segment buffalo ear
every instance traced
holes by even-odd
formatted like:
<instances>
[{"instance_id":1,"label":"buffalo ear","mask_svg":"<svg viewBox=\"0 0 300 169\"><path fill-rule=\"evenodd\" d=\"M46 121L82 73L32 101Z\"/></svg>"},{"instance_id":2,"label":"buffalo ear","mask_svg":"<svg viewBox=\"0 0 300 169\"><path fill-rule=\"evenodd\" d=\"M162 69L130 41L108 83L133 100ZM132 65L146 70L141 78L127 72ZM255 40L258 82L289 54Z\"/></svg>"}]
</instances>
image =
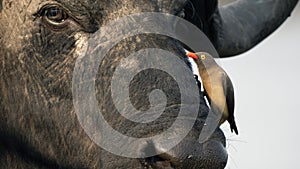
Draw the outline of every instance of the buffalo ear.
<instances>
[{"instance_id":1,"label":"buffalo ear","mask_svg":"<svg viewBox=\"0 0 300 169\"><path fill-rule=\"evenodd\" d=\"M195 25L200 29L207 35L209 35L211 31L210 26L210 21L211 23L212 16L218 9L218 0L188 0L184 8L185 15L185 19L186 19Z\"/></svg>"},{"instance_id":2,"label":"buffalo ear","mask_svg":"<svg viewBox=\"0 0 300 169\"><path fill-rule=\"evenodd\" d=\"M243 53L252 48L263 40L278 28L290 15L292 11L297 4L298 0L239 0L224 6L220 7L218 12L213 15L213 18L210 29L214 31L210 34L210 39L211 39L221 58L222 57L227 57Z\"/></svg>"}]
</instances>

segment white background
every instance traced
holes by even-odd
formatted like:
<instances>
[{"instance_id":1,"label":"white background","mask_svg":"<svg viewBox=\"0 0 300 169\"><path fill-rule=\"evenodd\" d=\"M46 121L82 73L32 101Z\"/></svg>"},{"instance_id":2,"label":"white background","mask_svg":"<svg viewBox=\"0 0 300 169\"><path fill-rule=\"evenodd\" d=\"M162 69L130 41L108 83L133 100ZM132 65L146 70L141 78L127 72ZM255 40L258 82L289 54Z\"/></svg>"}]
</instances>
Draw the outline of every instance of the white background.
<instances>
[{"instance_id":1,"label":"white background","mask_svg":"<svg viewBox=\"0 0 300 169\"><path fill-rule=\"evenodd\" d=\"M221 65L229 74L235 86L236 107L235 111L236 119L240 134L237 136L231 133L227 125L223 124L222 128L227 138L227 147L229 155L229 159L226 169L295 169L300 168L300 121L300 112L298 107L300 103L300 4L298 4L292 15L278 30L257 46L250 51L236 57L221 60Z\"/></svg>"}]
</instances>

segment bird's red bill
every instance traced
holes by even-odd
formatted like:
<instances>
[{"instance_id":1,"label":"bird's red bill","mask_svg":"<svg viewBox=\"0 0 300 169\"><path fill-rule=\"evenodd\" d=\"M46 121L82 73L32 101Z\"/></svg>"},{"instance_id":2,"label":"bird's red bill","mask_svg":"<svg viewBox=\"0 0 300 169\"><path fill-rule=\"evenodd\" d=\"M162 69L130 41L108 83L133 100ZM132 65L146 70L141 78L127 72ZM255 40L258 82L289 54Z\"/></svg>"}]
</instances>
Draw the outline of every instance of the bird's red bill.
<instances>
[{"instance_id":1,"label":"bird's red bill","mask_svg":"<svg viewBox=\"0 0 300 169\"><path fill-rule=\"evenodd\" d=\"M186 55L191 58L196 59L198 59L198 57L195 53L189 52L187 52Z\"/></svg>"}]
</instances>

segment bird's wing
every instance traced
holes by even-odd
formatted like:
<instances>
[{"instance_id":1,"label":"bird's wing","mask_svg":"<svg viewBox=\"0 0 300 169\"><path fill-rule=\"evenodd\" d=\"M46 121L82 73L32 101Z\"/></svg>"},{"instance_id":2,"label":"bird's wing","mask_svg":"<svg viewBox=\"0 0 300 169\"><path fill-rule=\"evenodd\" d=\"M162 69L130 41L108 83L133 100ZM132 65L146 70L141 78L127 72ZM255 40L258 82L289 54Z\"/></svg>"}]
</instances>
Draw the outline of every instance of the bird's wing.
<instances>
[{"instance_id":1,"label":"bird's wing","mask_svg":"<svg viewBox=\"0 0 300 169\"><path fill-rule=\"evenodd\" d=\"M222 81L224 89L224 94L226 98L227 107L229 115L229 116L233 116L235 104L234 96L234 92L233 85L230 79L226 73L224 72L222 76Z\"/></svg>"},{"instance_id":2,"label":"bird's wing","mask_svg":"<svg viewBox=\"0 0 300 169\"><path fill-rule=\"evenodd\" d=\"M234 91L232 83L230 79L226 73L224 71L223 78L223 79L224 93L226 97L227 108L228 110L228 115L229 115L227 119L230 125L231 131L232 133L234 129L234 131L237 135L238 134L238 130L234 119Z\"/></svg>"}]
</instances>

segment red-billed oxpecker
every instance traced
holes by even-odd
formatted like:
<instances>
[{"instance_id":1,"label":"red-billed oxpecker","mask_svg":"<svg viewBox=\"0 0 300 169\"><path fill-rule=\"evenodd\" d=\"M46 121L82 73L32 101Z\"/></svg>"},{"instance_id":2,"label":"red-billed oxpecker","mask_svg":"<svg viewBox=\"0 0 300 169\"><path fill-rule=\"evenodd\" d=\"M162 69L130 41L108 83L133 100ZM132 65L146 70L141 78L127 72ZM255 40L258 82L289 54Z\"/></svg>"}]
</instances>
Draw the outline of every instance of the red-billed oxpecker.
<instances>
[{"instance_id":1,"label":"red-billed oxpecker","mask_svg":"<svg viewBox=\"0 0 300 169\"><path fill-rule=\"evenodd\" d=\"M219 126L227 120L230 124L231 132L238 134L238 130L235 122L234 115L234 91L232 83L229 77L225 71L217 64L213 57L209 54L204 52L194 53L186 51L186 55L191 58L195 61L198 67L199 74L201 78L204 89L205 94L209 102L211 108L214 113L222 113L222 118L220 119Z\"/></svg>"}]
</instances>

